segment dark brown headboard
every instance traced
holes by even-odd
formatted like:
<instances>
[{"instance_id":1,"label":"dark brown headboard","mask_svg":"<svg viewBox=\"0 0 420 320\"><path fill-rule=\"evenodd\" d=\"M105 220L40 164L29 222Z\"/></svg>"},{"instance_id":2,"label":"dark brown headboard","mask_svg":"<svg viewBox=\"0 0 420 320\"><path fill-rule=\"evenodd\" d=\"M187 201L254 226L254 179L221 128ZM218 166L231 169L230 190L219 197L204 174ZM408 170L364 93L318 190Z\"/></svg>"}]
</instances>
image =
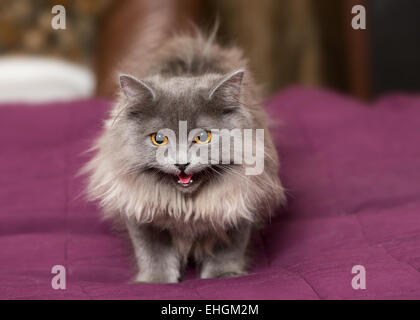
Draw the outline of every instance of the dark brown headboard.
<instances>
[{"instance_id":1,"label":"dark brown headboard","mask_svg":"<svg viewBox=\"0 0 420 320\"><path fill-rule=\"evenodd\" d=\"M116 1L113 6L104 17L100 23L96 57L94 66L98 81L97 90L98 95L107 97L111 97L115 94L117 83L115 72L118 67L118 65L129 52L131 45L135 42L141 46L141 41L149 39L144 31L147 27L148 22L152 20L154 28L154 37L163 35L176 29L185 27L190 21L194 21L196 12L198 12L199 1L193 0L125 0L123 1Z\"/></svg>"}]
</instances>

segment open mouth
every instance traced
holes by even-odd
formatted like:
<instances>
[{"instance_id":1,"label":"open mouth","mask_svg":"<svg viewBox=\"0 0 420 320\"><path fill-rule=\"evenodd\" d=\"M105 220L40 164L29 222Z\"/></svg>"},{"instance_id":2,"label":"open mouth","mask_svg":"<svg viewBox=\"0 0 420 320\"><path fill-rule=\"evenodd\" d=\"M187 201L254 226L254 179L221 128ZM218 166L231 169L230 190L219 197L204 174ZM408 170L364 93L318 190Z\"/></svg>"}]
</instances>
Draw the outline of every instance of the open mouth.
<instances>
[{"instance_id":1,"label":"open mouth","mask_svg":"<svg viewBox=\"0 0 420 320\"><path fill-rule=\"evenodd\" d=\"M184 172L180 172L179 174L169 173L155 168L151 168L143 171L156 176L162 183L171 183L175 184L178 188L182 189L186 192L190 192L195 190L201 185L206 182L210 179L218 179L223 171L216 166L206 168L200 171L188 174Z\"/></svg>"},{"instance_id":2,"label":"open mouth","mask_svg":"<svg viewBox=\"0 0 420 320\"><path fill-rule=\"evenodd\" d=\"M189 187L193 182L192 178L192 174L186 174L183 172L181 172L181 173L177 175L179 180L178 179L178 184L179 184L183 187Z\"/></svg>"}]
</instances>

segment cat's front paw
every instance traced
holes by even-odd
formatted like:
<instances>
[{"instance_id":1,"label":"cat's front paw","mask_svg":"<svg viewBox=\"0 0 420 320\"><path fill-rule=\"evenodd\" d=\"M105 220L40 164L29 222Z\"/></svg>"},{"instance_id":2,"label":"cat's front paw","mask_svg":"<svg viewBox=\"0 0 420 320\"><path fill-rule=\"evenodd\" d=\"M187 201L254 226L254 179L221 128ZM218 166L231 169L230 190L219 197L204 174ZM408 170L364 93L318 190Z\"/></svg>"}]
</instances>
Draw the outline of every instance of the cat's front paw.
<instances>
[{"instance_id":1,"label":"cat's front paw","mask_svg":"<svg viewBox=\"0 0 420 320\"><path fill-rule=\"evenodd\" d=\"M202 269L200 277L203 279L217 278L230 277L235 277L245 275L247 274L246 270L240 267L236 268L228 268L218 267L220 268L214 267L210 267L212 268L204 268Z\"/></svg>"},{"instance_id":2,"label":"cat's front paw","mask_svg":"<svg viewBox=\"0 0 420 320\"><path fill-rule=\"evenodd\" d=\"M155 273L148 273L138 272L134 279L133 280L134 283L175 283L180 282L180 276L176 274Z\"/></svg>"}]
</instances>

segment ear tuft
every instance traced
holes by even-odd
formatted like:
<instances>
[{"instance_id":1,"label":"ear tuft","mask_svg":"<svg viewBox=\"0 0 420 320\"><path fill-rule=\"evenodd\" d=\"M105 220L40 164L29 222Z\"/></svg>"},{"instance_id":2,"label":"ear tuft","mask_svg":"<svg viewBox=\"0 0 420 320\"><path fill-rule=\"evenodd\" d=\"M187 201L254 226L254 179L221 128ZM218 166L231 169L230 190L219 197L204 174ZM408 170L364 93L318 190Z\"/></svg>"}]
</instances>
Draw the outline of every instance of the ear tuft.
<instances>
[{"instance_id":1,"label":"ear tuft","mask_svg":"<svg viewBox=\"0 0 420 320\"><path fill-rule=\"evenodd\" d=\"M239 100L241 86L244 74L244 70L242 68L231 73L222 79L211 91L208 98L210 100L215 96L221 94L226 98Z\"/></svg>"},{"instance_id":2,"label":"ear tuft","mask_svg":"<svg viewBox=\"0 0 420 320\"><path fill-rule=\"evenodd\" d=\"M155 99L155 94L152 88L147 84L145 82L127 74L120 74L119 76L120 86L127 98L149 97L153 100Z\"/></svg>"}]
</instances>

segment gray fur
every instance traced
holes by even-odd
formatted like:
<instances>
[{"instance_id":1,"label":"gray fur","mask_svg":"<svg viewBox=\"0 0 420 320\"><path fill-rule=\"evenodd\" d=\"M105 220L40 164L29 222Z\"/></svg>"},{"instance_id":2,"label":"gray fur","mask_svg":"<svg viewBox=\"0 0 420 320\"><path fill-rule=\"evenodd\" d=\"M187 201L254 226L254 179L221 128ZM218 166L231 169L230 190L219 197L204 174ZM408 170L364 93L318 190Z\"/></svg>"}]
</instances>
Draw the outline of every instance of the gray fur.
<instances>
[{"instance_id":1,"label":"gray fur","mask_svg":"<svg viewBox=\"0 0 420 320\"><path fill-rule=\"evenodd\" d=\"M200 274L201 278L209 278L233 276L238 276L246 273L247 257L246 255L251 234L251 225L248 223L244 223L236 228L231 229L228 233L229 241L228 243L220 243L214 247L212 255L208 255L204 257Z\"/></svg>"},{"instance_id":2,"label":"gray fur","mask_svg":"<svg viewBox=\"0 0 420 320\"><path fill-rule=\"evenodd\" d=\"M278 178L278 163L277 154L268 131L266 117L260 102L258 90L239 50L234 48L224 49L199 35L174 37L158 50L151 61L147 72L138 72L134 63L125 71L131 75L121 75L121 94L105 123L103 132L93 147L95 155L85 168L90 177L88 191L91 198L99 200L106 217L124 219L132 242L139 271L135 280L143 282L176 282L180 279L188 257L193 257L201 268L201 277L206 278L244 274L246 270L247 249L252 229L272 214L274 208L285 200L283 188ZM188 131L195 128L208 129L264 129L265 158L263 174L248 177L244 172L244 165L230 164L200 164L193 158L188 159L189 164L185 170L186 174L192 173L194 181L188 188L180 186L174 178L181 172L176 165L169 163L158 163L156 159L157 147L151 143L150 135L164 128L169 128L178 134L179 120L187 121Z\"/></svg>"},{"instance_id":3,"label":"gray fur","mask_svg":"<svg viewBox=\"0 0 420 320\"><path fill-rule=\"evenodd\" d=\"M135 278L135 282L178 282L181 277L181 262L182 258L173 245L170 233L166 230L160 230L155 228L151 225L139 225L135 222L126 220L126 223L129 235L133 245L137 265L141 267Z\"/></svg>"}]
</instances>

